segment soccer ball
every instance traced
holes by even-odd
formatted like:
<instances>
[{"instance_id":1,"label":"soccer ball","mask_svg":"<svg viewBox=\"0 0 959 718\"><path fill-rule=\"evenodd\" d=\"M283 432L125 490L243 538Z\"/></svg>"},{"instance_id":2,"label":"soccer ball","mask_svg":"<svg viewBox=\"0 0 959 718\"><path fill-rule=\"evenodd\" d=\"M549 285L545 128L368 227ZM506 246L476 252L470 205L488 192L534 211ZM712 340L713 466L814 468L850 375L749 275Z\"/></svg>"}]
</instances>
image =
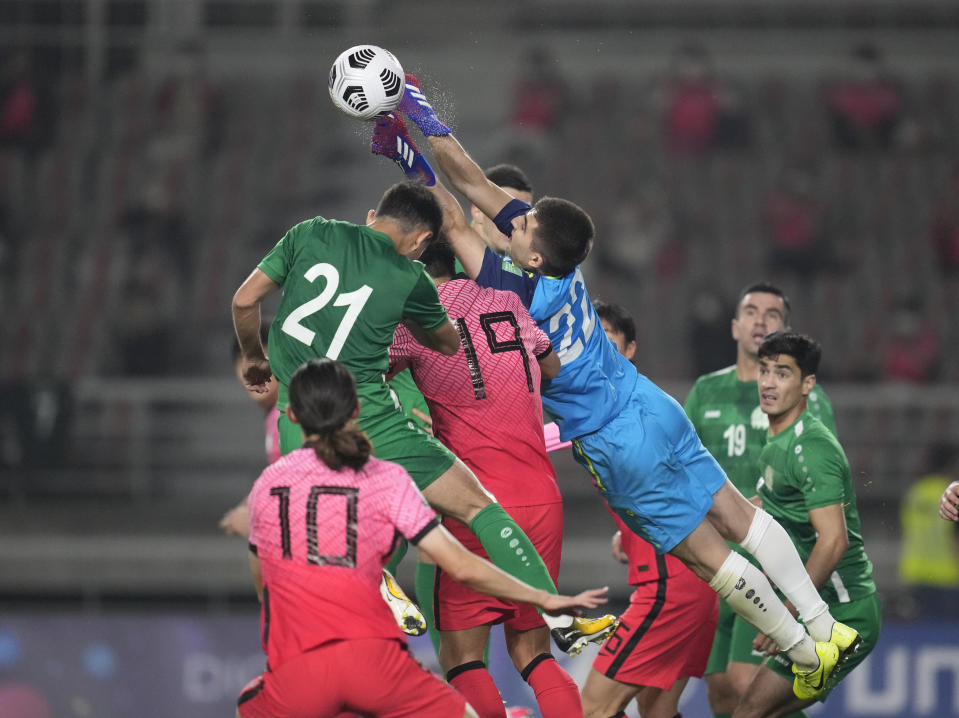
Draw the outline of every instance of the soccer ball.
<instances>
[{"instance_id":1,"label":"soccer ball","mask_svg":"<svg viewBox=\"0 0 959 718\"><path fill-rule=\"evenodd\" d=\"M395 56L385 49L372 45L357 45L341 53L332 64L329 76L329 94L334 105L349 116L364 120L387 114L397 107L404 93L404 71Z\"/></svg>"}]
</instances>

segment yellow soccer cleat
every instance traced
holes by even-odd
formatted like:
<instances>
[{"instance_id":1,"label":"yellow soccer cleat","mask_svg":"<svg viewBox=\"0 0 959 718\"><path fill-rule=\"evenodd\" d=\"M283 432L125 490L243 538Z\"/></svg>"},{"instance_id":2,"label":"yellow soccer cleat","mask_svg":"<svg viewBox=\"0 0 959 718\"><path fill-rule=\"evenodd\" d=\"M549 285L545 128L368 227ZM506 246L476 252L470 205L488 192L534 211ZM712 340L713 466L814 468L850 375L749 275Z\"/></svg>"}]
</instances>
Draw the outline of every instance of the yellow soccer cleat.
<instances>
[{"instance_id":1,"label":"yellow soccer cleat","mask_svg":"<svg viewBox=\"0 0 959 718\"><path fill-rule=\"evenodd\" d=\"M618 622L615 616L608 614L595 619L575 618L570 626L562 628L555 628L551 630L552 637L557 646L563 651L572 656L578 655L586 644L590 642L600 644L617 628Z\"/></svg>"},{"instance_id":2,"label":"yellow soccer cleat","mask_svg":"<svg viewBox=\"0 0 959 718\"><path fill-rule=\"evenodd\" d=\"M841 665L857 650L862 640L858 632L854 629L837 621L833 623L831 634L829 642L835 644L839 650L839 655L838 664Z\"/></svg>"},{"instance_id":3,"label":"yellow soccer cleat","mask_svg":"<svg viewBox=\"0 0 959 718\"><path fill-rule=\"evenodd\" d=\"M380 587L380 591L384 600L390 608L398 625L407 635L416 636L423 635L427 630L427 625L424 617L418 608L405 593L393 576L384 568Z\"/></svg>"},{"instance_id":4,"label":"yellow soccer cleat","mask_svg":"<svg viewBox=\"0 0 959 718\"><path fill-rule=\"evenodd\" d=\"M794 676L793 692L800 700L810 700L819 696L825 688L826 682L839 661L840 651L837 645L831 642L817 642L815 646L817 655L819 659L819 664L816 669L807 672L800 669L793 663L792 669Z\"/></svg>"}]
</instances>

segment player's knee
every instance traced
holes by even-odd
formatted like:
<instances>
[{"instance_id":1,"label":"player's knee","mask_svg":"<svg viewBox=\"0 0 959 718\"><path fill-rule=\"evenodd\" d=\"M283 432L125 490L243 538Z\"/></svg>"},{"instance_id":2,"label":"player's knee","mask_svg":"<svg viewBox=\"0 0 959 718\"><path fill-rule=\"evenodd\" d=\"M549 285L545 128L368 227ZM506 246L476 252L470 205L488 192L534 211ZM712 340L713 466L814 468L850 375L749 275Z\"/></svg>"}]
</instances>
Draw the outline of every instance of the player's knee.
<instances>
[{"instance_id":1,"label":"player's knee","mask_svg":"<svg viewBox=\"0 0 959 718\"><path fill-rule=\"evenodd\" d=\"M731 680L724 672L706 675L707 697L710 707L714 713L724 714L731 714L739 699Z\"/></svg>"}]
</instances>

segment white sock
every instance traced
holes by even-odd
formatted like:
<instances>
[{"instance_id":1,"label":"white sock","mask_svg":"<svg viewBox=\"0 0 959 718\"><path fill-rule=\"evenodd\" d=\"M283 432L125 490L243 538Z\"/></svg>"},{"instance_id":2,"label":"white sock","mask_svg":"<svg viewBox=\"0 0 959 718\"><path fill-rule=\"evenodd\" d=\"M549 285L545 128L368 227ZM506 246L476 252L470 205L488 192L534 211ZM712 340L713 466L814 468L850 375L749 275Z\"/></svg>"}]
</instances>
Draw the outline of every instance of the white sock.
<instances>
[{"instance_id":1,"label":"white sock","mask_svg":"<svg viewBox=\"0 0 959 718\"><path fill-rule=\"evenodd\" d=\"M743 556L731 550L726 559L709 584L730 607L762 633L772 638L802 670L813 670L819 664L814 643L803 628L791 615L776 595L766 577Z\"/></svg>"},{"instance_id":2,"label":"white sock","mask_svg":"<svg viewBox=\"0 0 959 718\"><path fill-rule=\"evenodd\" d=\"M794 605L803 619L812 638L817 641L828 641L831 636L832 625L834 621L826 605L813 584L786 531L765 510L757 509L747 534L740 545L755 557L771 580Z\"/></svg>"}]
</instances>

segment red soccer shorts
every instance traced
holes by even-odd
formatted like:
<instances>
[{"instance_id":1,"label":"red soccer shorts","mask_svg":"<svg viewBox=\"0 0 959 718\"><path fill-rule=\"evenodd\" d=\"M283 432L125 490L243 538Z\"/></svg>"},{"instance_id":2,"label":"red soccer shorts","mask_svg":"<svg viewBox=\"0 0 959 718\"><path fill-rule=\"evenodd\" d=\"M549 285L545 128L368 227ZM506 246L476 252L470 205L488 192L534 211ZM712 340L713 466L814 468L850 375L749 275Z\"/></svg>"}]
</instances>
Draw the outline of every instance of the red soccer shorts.
<instances>
[{"instance_id":1,"label":"red soccer shorts","mask_svg":"<svg viewBox=\"0 0 959 718\"><path fill-rule=\"evenodd\" d=\"M679 575L643 584L637 587L630 599L630 606L621 617L619 626L605 643L594 660L593 669L612 679L629 684L654 687L668 690L678 678L702 676L709 656L718 616L718 597L707 584L688 571L683 571Z\"/></svg>"},{"instance_id":2,"label":"red soccer shorts","mask_svg":"<svg viewBox=\"0 0 959 718\"><path fill-rule=\"evenodd\" d=\"M519 632L546 625L532 605L503 601L474 591L456 582L437 567L434 588L434 612L436 627L442 631L464 630L487 624L503 622ZM562 502L542 505L517 507L503 507L525 532L544 562L553 581L557 582L562 550L563 522ZM460 521L446 520L443 525L471 552L488 559L487 554L476 537Z\"/></svg>"},{"instance_id":3,"label":"red soccer shorts","mask_svg":"<svg viewBox=\"0 0 959 718\"><path fill-rule=\"evenodd\" d=\"M331 642L307 652L287 662L275 671L268 672L247 684L237 701L241 718L314 718L353 712L392 718L446 718L463 715L466 703L465 698L419 665L401 642L391 639L370 638Z\"/></svg>"}]
</instances>

